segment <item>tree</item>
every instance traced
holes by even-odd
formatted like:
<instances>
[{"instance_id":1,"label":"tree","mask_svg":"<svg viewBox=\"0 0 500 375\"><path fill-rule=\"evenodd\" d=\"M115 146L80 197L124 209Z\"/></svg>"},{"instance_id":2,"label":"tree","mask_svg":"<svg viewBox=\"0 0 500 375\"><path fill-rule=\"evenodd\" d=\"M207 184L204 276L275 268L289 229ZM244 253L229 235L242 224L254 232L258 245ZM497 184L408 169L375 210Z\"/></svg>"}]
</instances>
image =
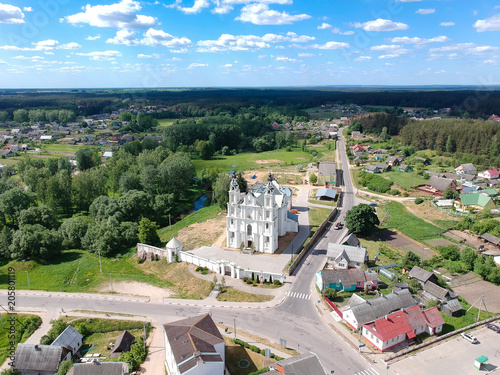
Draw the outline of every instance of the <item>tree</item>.
<instances>
[{"instance_id":1,"label":"tree","mask_svg":"<svg viewBox=\"0 0 500 375\"><path fill-rule=\"evenodd\" d=\"M10 248L9 248L12 242L13 231L7 226L3 226L2 231L0 233L0 256L6 258L10 258Z\"/></svg>"},{"instance_id":2,"label":"tree","mask_svg":"<svg viewBox=\"0 0 500 375\"><path fill-rule=\"evenodd\" d=\"M190 157L188 154L182 152L178 152L168 156L161 164L159 170L161 177L161 181L163 182L164 190L162 193L173 193L177 199L186 195L189 187L194 183L193 179L196 175L195 170Z\"/></svg>"},{"instance_id":3,"label":"tree","mask_svg":"<svg viewBox=\"0 0 500 375\"><path fill-rule=\"evenodd\" d=\"M25 191L19 188L13 188L0 194L0 212L2 212L5 219L10 219L16 226L18 221L18 216L21 211L35 205L35 196L32 192Z\"/></svg>"},{"instance_id":4,"label":"tree","mask_svg":"<svg viewBox=\"0 0 500 375\"><path fill-rule=\"evenodd\" d=\"M452 199L454 197L454 193L452 189L449 187L447 187L443 192L442 196L446 199Z\"/></svg>"},{"instance_id":5,"label":"tree","mask_svg":"<svg viewBox=\"0 0 500 375\"><path fill-rule=\"evenodd\" d=\"M123 215L117 199L106 195L103 195L96 198L92 203L89 208L89 216L95 219L96 222L106 220L111 217L116 217L118 221L121 221Z\"/></svg>"},{"instance_id":6,"label":"tree","mask_svg":"<svg viewBox=\"0 0 500 375\"><path fill-rule=\"evenodd\" d=\"M389 136L388 135L388 130L386 126L384 126L381 131L380 136L380 137L384 142L388 140Z\"/></svg>"},{"instance_id":7,"label":"tree","mask_svg":"<svg viewBox=\"0 0 500 375\"><path fill-rule=\"evenodd\" d=\"M126 111L125 111L121 113L119 118L121 122L122 121L125 121L130 122L132 119L132 114L130 112Z\"/></svg>"},{"instance_id":8,"label":"tree","mask_svg":"<svg viewBox=\"0 0 500 375\"><path fill-rule=\"evenodd\" d=\"M43 226L48 229L53 229L57 228L59 224L56 216L53 210L46 206L33 206L23 210L19 214L19 225L30 225L39 224Z\"/></svg>"},{"instance_id":9,"label":"tree","mask_svg":"<svg viewBox=\"0 0 500 375\"><path fill-rule=\"evenodd\" d=\"M313 185L317 183L318 179L317 175L313 173L309 175L309 180Z\"/></svg>"},{"instance_id":10,"label":"tree","mask_svg":"<svg viewBox=\"0 0 500 375\"><path fill-rule=\"evenodd\" d=\"M84 171L91 168L95 165L94 158L94 152L92 149L88 148L80 148L76 153L76 157L77 167L79 171Z\"/></svg>"},{"instance_id":11,"label":"tree","mask_svg":"<svg viewBox=\"0 0 500 375\"><path fill-rule=\"evenodd\" d=\"M122 195L118 200L118 204L123 214L124 220L130 221L137 222L144 217L151 217L153 213L152 207L153 203L150 196L142 191L134 190L130 190Z\"/></svg>"},{"instance_id":12,"label":"tree","mask_svg":"<svg viewBox=\"0 0 500 375\"><path fill-rule=\"evenodd\" d=\"M144 345L142 337L137 337L134 344L130 347L130 351L122 353L117 360L119 361L128 363L129 367L129 371L131 372L138 368L144 361L146 357L146 352L144 348Z\"/></svg>"},{"instance_id":13,"label":"tree","mask_svg":"<svg viewBox=\"0 0 500 375\"><path fill-rule=\"evenodd\" d=\"M122 245L122 241L121 234L119 229L120 225L116 220L108 220L110 221L105 221L98 224L90 225L85 235L81 241L82 247L86 250L96 253L100 250L101 255L108 256L119 251Z\"/></svg>"},{"instance_id":14,"label":"tree","mask_svg":"<svg viewBox=\"0 0 500 375\"><path fill-rule=\"evenodd\" d=\"M0 111L0 123L4 123L10 120L10 116L8 112L6 111Z\"/></svg>"},{"instance_id":15,"label":"tree","mask_svg":"<svg viewBox=\"0 0 500 375\"><path fill-rule=\"evenodd\" d=\"M373 208L366 204L360 204L347 211L345 219L346 226L350 229L350 231L356 234L370 234L375 228L379 224L379 220Z\"/></svg>"},{"instance_id":16,"label":"tree","mask_svg":"<svg viewBox=\"0 0 500 375\"><path fill-rule=\"evenodd\" d=\"M142 218L139 223L138 234L139 238L139 242L155 246L160 246L161 242L160 238L157 232L158 228L156 222L150 220L146 218Z\"/></svg>"},{"instance_id":17,"label":"tree","mask_svg":"<svg viewBox=\"0 0 500 375\"><path fill-rule=\"evenodd\" d=\"M237 175L237 182L241 193L242 192L246 192L247 190L247 186L248 184L246 180L241 172L240 171Z\"/></svg>"},{"instance_id":18,"label":"tree","mask_svg":"<svg viewBox=\"0 0 500 375\"><path fill-rule=\"evenodd\" d=\"M56 375L66 375L73 366L73 361L69 359L61 362L56 373Z\"/></svg>"},{"instance_id":19,"label":"tree","mask_svg":"<svg viewBox=\"0 0 500 375\"><path fill-rule=\"evenodd\" d=\"M460 251L459 251L457 246L455 245L450 245L448 246L437 246L437 250L444 259L448 260L455 261L460 259Z\"/></svg>"},{"instance_id":20,"label":"tree","mask_svg":"<svg viewBox=\"0 0 500 375\"><path fill-rule=\"evenodd\" d=\"M46 182L45 197L45 203L56 212L69 213L72 207L71 195L72 193L72 182L69 174L66 170L62 170L53 176L49 177Z\"/></svg>"},{"instance_id":21,"label":"tree","mask_svg":"<svg viewBox=\"0 0 500 375\"><path fill-rule=\"evenodd\" d=\"M18 109L13 112L13 117L15 122L21 123L26 122L29 120L29 115L27 110L23 109Z\"/></svg>"},{"instance_id":22,"label":"tree","mask_svg":"<svg viewBox=\"0 0 500 375\"><path fill-rule=\"evenodd\" d=\"M410 251L409 252L405 254L403 258L401 263L402 267L407 268L405 269L410 269L419 264L421 260L416 254Z\"/></svg>"},{"instance_id":23,"label":"tree","mask_svg":"<svg viewBox=\"0 0 500 375\"><path fill-rule=\"evenodd\" d=\"M63 240L63 247L69 249L76 249L81 248L81 240L85 235L89 226L89 221L85 217L81 216L77 216L64 220L59 229L61 235Z\"/></svg>"},{"instance_id":24,"label":"tree","mask_svg":"<svg viewBox=\"0 0 500 375\"><path fill-rule=\"evenodd\" d=\"M215 199L218 203L221 208L223 209L227 208L227 204L229 200L229 190L231 181L231 177L226 173L220 173L215 183L214 187L214 191Z\"/></svg>"},{"instance_id":25,"label":"tree","mask_svg":"<svg viewBox=\"0 0 500 375\"><path fill-rule=\"evenodd\" d=\"M105 195L106 191L105 185L106 181L102 171L98 169L92 169L76 174L72 179L72 197L74 202L79 210L87 211L94 200L101 195Z\"/></svg>"},{"instance_id":26,"label":"tree","mask_svg":"<svg viewBox=\"0 0 500 375\"><path fill-rule=\"evenodd\" d=\"M454 147L453 140L451 135L449 135L447 139L445 147L446 151L446 152L451 153L454 151Z\"/></svg>"},{"instance_id":27,"label":"tree","mask_svg":"<svg viewBox=\"0 0 500 375\"><path fill-rule=\"evenodd\" d=\"M48 259L52 259L60 254L62 246L62 238L58 232L54 230L50 230L38 224L33 225L25 225L21 227L14 233L11 246L10 247L11 257L15 259L38 258L47 260Z\"/></svg>"},{"instance_id":28,"label":"tree","mask_svg":"<svg viewBox=\"0 0 500 375\"><path fill-rule=\"evenodd\" d=\"M495 157L499 155L500 149L500 143L498 139L498 136L495 134L491 139L490 147L489 152L490 157Z\"/></svg>"},{"instance_id":29,"label":"tree","mask_svg":"<svg viewBox=\"0 0 500 375\"><path fill-rule=\"evenodd\" d=\"M465 247L461 252L460 258L461 260L465 265L468 270L472 270L474 266L474 263L478 256L477 252L473 249L469 247Z\"/></svg>"}]
</instances>

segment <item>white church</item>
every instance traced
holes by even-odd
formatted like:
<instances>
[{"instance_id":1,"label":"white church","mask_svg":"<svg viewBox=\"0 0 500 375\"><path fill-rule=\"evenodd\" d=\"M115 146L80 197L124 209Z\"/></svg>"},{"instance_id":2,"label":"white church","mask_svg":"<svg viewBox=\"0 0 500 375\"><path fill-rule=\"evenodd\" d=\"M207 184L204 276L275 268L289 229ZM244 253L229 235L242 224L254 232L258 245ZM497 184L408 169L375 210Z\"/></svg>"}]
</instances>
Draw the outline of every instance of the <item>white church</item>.
<instances>
[{"instance_id":1,"label":"white church","mask_svg":"<svg viewBox=\"0 0 500 375\"><path fill-rule=\"evenodd\" d=\"M246 248L254 248L257 252L272 253L278 248L278 238L289 232L298 232L298 216L289 212L292 206L292 192L290 188L280 186L270 173L267 183L261 186L253 192L241 193L236 178L236 174L233 174L229 192L229 200L227 210L227 248L240 248L242 244Z\"/></svg>"}]
</instances>

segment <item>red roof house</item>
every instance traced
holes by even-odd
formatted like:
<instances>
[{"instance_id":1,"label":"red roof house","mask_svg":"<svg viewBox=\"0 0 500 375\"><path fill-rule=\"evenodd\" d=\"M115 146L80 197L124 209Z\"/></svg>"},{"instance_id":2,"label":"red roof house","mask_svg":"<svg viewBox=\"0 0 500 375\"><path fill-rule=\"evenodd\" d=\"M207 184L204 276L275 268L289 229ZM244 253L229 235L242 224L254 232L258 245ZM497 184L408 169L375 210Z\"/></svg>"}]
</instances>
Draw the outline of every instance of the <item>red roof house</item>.
<instances>
[{"instance_id":1,"label":"red roof house","mask_svg":"<svg viewBox=\"0 0 500 375\"><path fill-rule=\"evenodd\" d=\"M353 154L357 156L360 156L364 154L366 150L365 149L365 148L358 144L357 143L354 147L353 145Z\"/></svg>"},{"instance_id":2,"label":"red roof house","mask_svg":"<svg viewBox=\"0 0 500 375\"><path fill-rule=\"evenodd\" d=\"M488 169L488 170L478 173L478 177L480 178L484 178L489 180L494 179L498 179L500 175L500 172L496 169Z\"/></svg>"},{"instance_id":3,"label":"red roof house","mask_svg":"<svg viewBox=\"0 0 500 375\"><path fill-rule=\"evenodd\" d=\"M363 337L381 352L383 352L399 344L408 344L412 343L416 335L426 332L432 335L441 332L444 321L436 307L421 312L419 305L415 305L410 307L386 316L370 323L364 324L362 332Z\"/></svg>"}]
</instances>

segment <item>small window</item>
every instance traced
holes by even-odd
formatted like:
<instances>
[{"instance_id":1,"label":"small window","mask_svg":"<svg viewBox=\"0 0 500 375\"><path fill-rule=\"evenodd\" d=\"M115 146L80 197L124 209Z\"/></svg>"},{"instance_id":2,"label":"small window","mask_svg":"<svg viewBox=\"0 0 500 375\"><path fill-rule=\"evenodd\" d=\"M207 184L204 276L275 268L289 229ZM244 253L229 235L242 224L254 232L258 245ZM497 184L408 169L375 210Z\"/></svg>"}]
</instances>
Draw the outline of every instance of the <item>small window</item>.
<instances>
[{"instance_id":1,"label":"small window","mask_svg":"<svg viewBox=\"0 0 500 375\"><path fill-rule=\"evenodd\" d=\"M266 219L269 219L270 217L270 211L266 211Z\"/></svg>"},{"instance_id":2,"label":"small window","mask_svg":"<svg viewBox=\"0 0 500 375\"><path fill-rule=\"evenodd\" d=\"M252 226L249 224L247 227L247 235L252 235Z\"/></svg>"},{"instance_id":3,"label":"small window","mask_svg":"<svg viewBox=\"0 0 500 375\"><path fill-rule=\"evenodd\" d=\"M233 225L233 219L231 219L230 222L231 225Z\"/></svg>"},{"instance_id":4,"label":"small window","mask_svg":"<svg viewBox=\"0 0 500 375\"><path fill-rule=\"evenodd\" d=\"M266 223L266 229L269 229L269 223Z\"/></svg>"}]
</instances>

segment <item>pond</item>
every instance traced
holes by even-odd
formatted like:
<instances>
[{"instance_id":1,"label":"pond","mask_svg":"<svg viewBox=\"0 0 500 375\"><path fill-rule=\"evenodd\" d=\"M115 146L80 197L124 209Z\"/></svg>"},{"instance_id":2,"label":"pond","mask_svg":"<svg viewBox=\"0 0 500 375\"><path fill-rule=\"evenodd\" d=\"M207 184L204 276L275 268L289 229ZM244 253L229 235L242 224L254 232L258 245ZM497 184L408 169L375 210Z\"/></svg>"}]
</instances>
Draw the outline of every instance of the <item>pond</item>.
<instances>
[{"instance_id":1,"label":"pond","mask_svg":"<svg viewBox=\"0 0 500 375\"><path fill-rule=\"evenodd\" d=\"M204 204L207 199L207 197L206 195L202 195L194 204L193 212L195 212L203 208Z\"/></svg>"}]
</instances>

